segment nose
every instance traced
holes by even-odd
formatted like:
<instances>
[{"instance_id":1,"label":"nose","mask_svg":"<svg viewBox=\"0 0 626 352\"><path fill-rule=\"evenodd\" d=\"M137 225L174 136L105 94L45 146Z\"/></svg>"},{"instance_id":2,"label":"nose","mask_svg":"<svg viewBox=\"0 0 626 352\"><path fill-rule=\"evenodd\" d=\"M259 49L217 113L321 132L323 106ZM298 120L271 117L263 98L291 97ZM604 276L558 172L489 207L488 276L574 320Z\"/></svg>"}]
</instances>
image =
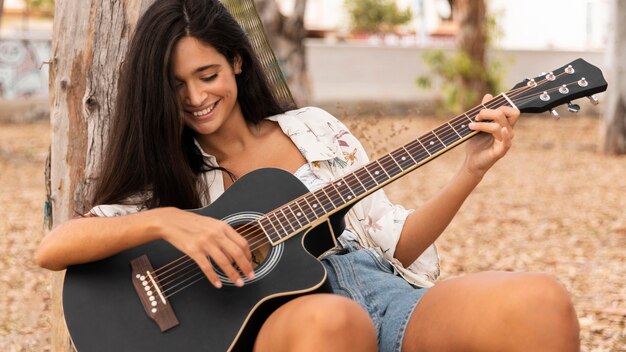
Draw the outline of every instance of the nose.
<instances>
[{"instance_id":1,"label":"nose","mask_svg":"<svg viewBox=\"0 0 626 352\"><path fill-rule=\"evenodd\" d=\"M206 94L194 84L188 84L186 88L186 92L185 101L189 106L197 107L202 105L206 98Z\"/></svg>"}]
</instances>

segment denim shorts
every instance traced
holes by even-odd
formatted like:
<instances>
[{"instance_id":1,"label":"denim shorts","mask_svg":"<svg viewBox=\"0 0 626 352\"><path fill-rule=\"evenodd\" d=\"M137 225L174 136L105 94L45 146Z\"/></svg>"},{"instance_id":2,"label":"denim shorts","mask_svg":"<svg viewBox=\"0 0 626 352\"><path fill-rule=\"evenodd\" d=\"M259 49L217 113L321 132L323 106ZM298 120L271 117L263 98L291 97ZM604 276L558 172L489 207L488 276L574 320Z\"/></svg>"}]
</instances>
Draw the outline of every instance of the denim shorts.
<instances>
[{"instance_id":1,"label":"denim shorts","mask_svg":"<svg viewBox=\"0 0 626 352\"><path fill-rule=\"evenodd\" d=\"M403 338L408 322L415 307L428 288L418 288L410 284L401 277L395 274L393 266L386 260L382 258L374 250L357 248L349 246L336 253L327 255L321 260L328 273L328 279L334 293L350 298L360 304L369 314L377 331L378 349L383 352L401 351Z\"/></svg>"}]
</instances>

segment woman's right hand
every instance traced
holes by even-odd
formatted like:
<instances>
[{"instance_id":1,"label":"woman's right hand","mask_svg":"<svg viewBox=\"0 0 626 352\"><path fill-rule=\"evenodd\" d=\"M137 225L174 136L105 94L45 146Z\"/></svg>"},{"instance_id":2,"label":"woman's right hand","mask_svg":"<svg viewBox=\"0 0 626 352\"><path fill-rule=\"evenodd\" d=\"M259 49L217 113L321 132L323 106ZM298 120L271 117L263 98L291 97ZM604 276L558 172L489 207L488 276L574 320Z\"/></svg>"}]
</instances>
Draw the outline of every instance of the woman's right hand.
<instances>
[{"instance_id":1,"label":"woman's right hand","mask_svg":"<svg viewBox=\"0 0 626 352\"><path fill-rule=\"evenodd\" d=\"M247 240L238 233L229 225L223 221L171 207L153 209L153 215L159 217L159 235L195 261L213 285L217 288L222 287L222 283L219 279L212 265L211 259L236 286L241 287L244 283L239 272L234 265L238 266L248 279L254 279L254 273L251 260L251 252Z\"/></svg>"}]
</instances>

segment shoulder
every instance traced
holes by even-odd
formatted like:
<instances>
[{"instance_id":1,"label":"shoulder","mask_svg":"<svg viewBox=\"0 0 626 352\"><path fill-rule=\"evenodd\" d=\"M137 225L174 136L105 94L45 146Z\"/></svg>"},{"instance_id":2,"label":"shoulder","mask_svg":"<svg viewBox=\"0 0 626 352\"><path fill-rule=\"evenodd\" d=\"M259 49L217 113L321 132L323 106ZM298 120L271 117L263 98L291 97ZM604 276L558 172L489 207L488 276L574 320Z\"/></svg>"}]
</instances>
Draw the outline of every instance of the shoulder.
<instances>
[{"instance_id":1,"label":"shoulder","mask_svg":"<svg viewBox=\"0 0 626 352\"><path fill-rule=\"evenodd\" d=\"M304 108L286 111L285 113L269 117L268 120L276 121L281 124L302 124L310 127L327 128L329 125L334 126L340 124L339 120L331 114L321 108L315 107L302 107Z\"/></svg>"}]
</instances>

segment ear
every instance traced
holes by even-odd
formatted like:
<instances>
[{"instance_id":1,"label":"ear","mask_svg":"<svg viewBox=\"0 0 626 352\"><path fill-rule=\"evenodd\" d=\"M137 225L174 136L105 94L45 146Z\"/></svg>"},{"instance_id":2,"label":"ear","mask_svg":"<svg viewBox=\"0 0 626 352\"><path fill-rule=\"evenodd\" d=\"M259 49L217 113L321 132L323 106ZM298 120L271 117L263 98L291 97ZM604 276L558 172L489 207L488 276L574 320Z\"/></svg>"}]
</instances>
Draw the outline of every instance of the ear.
<instances>
[{"instance_id":1,"label":"ear","mask_svg":"<svg viewBox=\"0 0 626 352\"><path fill-rule=\"evenodd\" d=\"M242 59L240 55L236 55L234 59L233 69L235 74L240 74L242 71Z\"/></svg>"}]
</instances>

